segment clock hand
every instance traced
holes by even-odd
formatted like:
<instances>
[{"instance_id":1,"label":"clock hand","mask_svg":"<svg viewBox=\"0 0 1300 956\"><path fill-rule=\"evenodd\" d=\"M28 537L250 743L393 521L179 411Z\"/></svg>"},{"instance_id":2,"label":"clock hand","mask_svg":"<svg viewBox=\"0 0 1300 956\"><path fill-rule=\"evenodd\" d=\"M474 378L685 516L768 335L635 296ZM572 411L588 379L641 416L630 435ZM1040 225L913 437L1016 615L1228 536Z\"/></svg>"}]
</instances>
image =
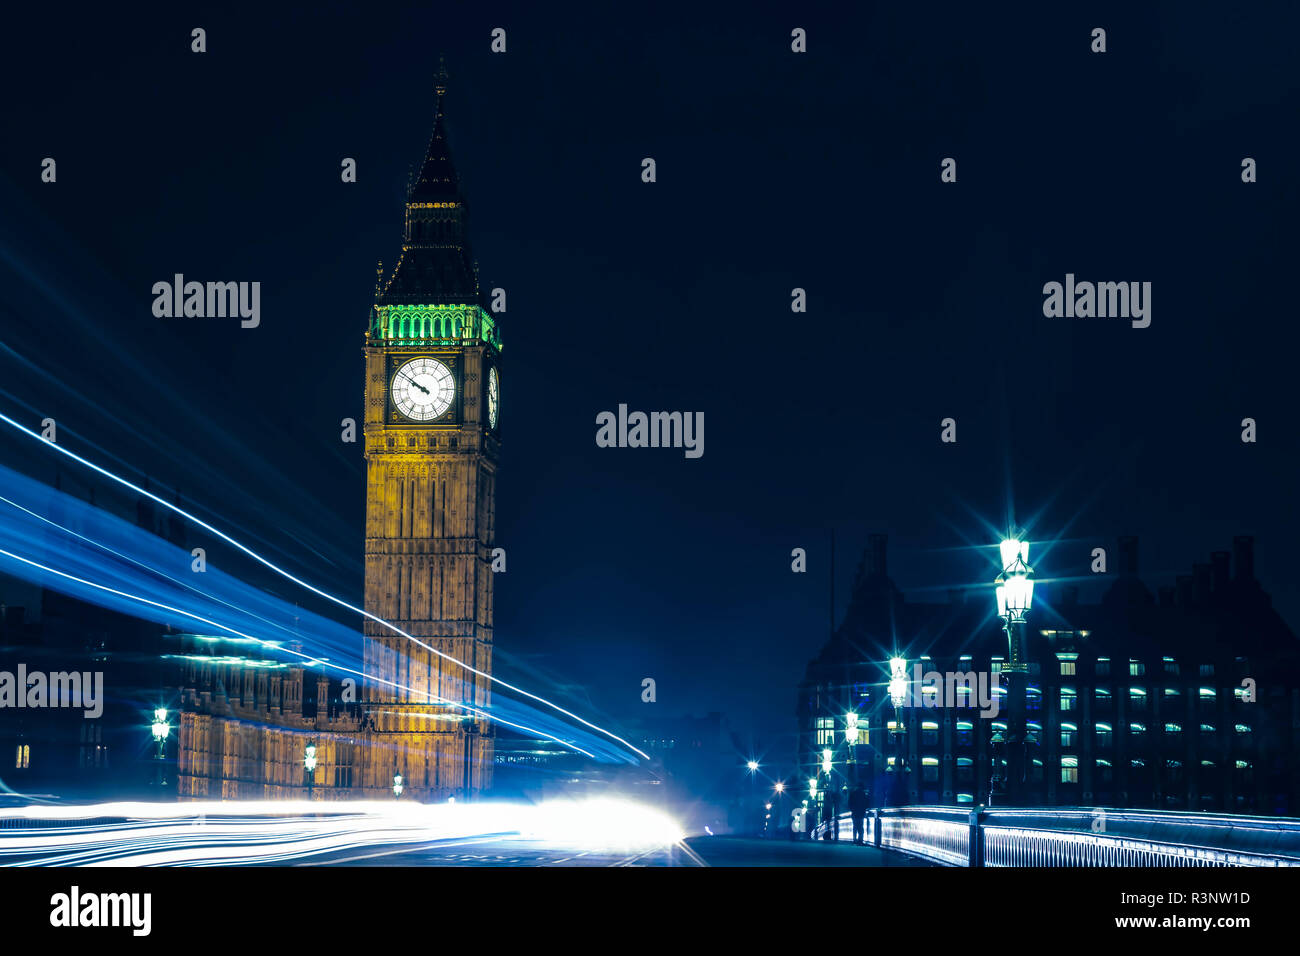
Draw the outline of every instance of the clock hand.
<instances>
[{"instance_id":1,"label":"clock hand","mask_svg":"<svg viewBox=\"0 0 1300 956\"><path fill-rule=\"evenodd\" d=\"M427 395L430 394L429 390L423 386L422 386L412 378L408 374L406 377L409 382L417 388L418 388Z\"/></svg>"}]
</instances>

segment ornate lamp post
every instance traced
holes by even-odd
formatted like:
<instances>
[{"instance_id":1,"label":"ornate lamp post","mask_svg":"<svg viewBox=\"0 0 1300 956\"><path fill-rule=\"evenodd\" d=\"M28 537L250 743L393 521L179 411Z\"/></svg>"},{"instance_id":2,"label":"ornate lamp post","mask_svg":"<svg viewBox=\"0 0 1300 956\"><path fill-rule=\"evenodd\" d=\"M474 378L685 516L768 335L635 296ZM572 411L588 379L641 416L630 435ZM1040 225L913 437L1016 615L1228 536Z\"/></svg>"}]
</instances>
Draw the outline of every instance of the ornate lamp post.
<instances>
[{"instance_id":1,"label":"ornate lamp post","mask_svg":"<svg viewBox=\"0 0 1300 956\"><path fill-rule=\"evenodd\" d=\"M165 770L165 755L166 741L170 732L170 725L166 708L155 708L151 732L156 745L155 757L156 761L156 781L159 787L166 785Z\"/></svg>"},{"instance_id":2,"label":"ornate lamp post","mask_svg":"<svg viewBox=\"0 0 1300 956\"><path fill-rule=\"evenodd\" d=\"M846 765L845 774L848 784L855 785L859 782L859 769L857 765L857 746L859 738L858 713L850 709L845 716Z\"/></svg>"},{"instance_id":3,"label":"ornate lamp post","mask_svg":"<svg viewBox=\"0 0 1300 956\"><path fill-rule=\"evenodd\" d=\"M755 759L749 759L746 763L749 779L749 787L742 819L750 819L748 814L752 811L756 812L757 807L756 786L756 775L761 765Z\"/></svg>"},{"instance_id":4,"label":"ornate lamp post","mask_svg":"<svg viewBox=\"0 0 1300 956\"><path fill-rule=\"evenodd\" d=\"M998 614L1002 619L1008 642L1008 659L1001 672L1005 681L1008 712L1001 749L1005 760L1005 768L996 766L991 780L990 805L1024 806L1027 763L1026 738L1026 689L1028 670L1026 635L1026 616L1032 605L1034 572L1027 562L1029 543L1020 539L1017 534L1000 543L1002 569L995 581Z\"/></svg>"},{"instance_id":5,"label":"ornate lamp post","mask_svg":"<svg viewBox=\"0 0 1300 956\"><path fill-rule=\"evenodd\" d=\"M392 789L396 798L399 799L404 789L404 783L403 776L399 773L395 773L393 780L393 784Z\"/></svg>"},{"instance_id":6,"label":"ornate lamp post","mask_svg":"<svg viewBox=\"0 0 1300 956\"><path fill-rule=\"evenodd\" d=\"M902 795L907 792L906 783L903 775L907 770L904 727L902 719L902 708L906 705L909 687L907 676L907 660L900 657L895 657L890 660L891 677L888 688L895 717L891 740L894 745L894 791L893 802L901 805Z\"/></svg>"},{"instance_id":7,"label":"ornate lamp post","mask_svg":"<svg viewBox=\"0 0 1300 956\"><path fill-rule=\"evenodd\" d=\"M315 743L311 743L306 746L304 757L304 774L308 800L312 800L314 787L314 774L317 764L316 747Z\"/></svg>"}]
</instances>

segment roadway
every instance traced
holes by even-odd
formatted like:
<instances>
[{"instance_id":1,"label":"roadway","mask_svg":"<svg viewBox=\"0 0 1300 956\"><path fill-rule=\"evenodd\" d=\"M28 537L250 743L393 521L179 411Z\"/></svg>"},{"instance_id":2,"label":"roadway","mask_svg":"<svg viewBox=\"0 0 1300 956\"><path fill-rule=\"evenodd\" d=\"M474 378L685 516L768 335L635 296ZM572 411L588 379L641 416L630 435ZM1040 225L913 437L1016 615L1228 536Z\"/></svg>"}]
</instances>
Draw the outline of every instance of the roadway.
<instances>
[{"instance_id":1,"label":"roadway","mask_svg":"<svg viewBox=\"0 0 1300 956\"><path fill-rule=\"evenodd\" d=\"M346 852L305 861L300 865L425 866L503 866L508 867L559 866L581 867L600 866L819 867L926 867L934 864L900 853L867 846L856 847L849 841L833 842L722 836L689 838L677 847L640 852L539 846L536 842L505 838L491 838L411 848Z\"/></svg>"}]
</instances>

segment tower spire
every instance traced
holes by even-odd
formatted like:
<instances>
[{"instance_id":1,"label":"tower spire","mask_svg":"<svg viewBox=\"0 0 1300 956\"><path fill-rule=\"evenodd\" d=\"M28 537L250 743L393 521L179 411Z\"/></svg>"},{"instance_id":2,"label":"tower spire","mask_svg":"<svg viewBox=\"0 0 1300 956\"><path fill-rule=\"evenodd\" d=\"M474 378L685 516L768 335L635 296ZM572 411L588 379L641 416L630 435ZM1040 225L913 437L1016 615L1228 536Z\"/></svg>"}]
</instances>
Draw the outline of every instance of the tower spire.
<instances>
[{"instance_id":1,"label":"tower spire","mask_svg":"<svg viewBox=\"0 0 1300 956\"><path fill-rule=\"evenodd\" d=\"M432 132L423 159L408 177L402 254L378 297L384 305L479 304L479 287L468 243L465 201L448 146L444 114L448 75L444 59L440 58L435 78L435 115Z\"/></svg>"},{"instance_id":2,"label":"tower spire","mask_svg":"<svg viewBox=\"0 0 1300 956\"><path fill-rule=\"evenodd\" d=\"M445 56L440 54L439 59L439 68L435 78L435 91L436 95L435 116L435 120L441 120L443 113L442 108L443 98L446 92L446 84L448 77L445 62Z\"/></svg>"},{"instance_id":3,"label":"tower spire","mask_svg":"<svg viewBox=\"0 0 1300 956\"><path fill-rule=\"evenodd\" d=\"M451 161L446 139L444 123L444 105L448 76L444 60L440 57L440 64L435 79L435 116L431 138L419 171L414 175L408 201L460 201L459 181Z\"/></svg>"}]
</instances>

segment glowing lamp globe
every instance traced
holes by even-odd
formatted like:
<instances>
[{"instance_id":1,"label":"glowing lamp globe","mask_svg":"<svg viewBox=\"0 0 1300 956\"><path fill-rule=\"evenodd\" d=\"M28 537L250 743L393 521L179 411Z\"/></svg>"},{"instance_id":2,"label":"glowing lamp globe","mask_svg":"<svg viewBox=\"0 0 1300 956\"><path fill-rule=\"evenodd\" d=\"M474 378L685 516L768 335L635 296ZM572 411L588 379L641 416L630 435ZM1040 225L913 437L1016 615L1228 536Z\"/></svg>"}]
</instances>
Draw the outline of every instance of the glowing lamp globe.
<instances>
[{"instance_id":1,"label":"glowing lamp globe","mask_svg":"<svg viewBox=\"0 0 1300 956\"><path fill-rule=\"evenodd\" d=\"M153 737L159 742L168 736L170 729L170 725L167 719L167 710L164 708L157 708L154 713L154 721L151 728Z\"/></svg>"},{"instance_id":2,"label":"glowing lamp globe","mask_svg":"<svg viewBox=\"0 0 1300 956\"><path fill-rule=\"evenodd\" d=\"M890 659L891 678L888 688L892 704L896 708L901 708L906 701L907 691L906 669L907 663L905 659L898 657Z\"/></svg>"},{"instance_id":3,"label":"glowing lamp globe","mask_svg":"<svg viewBox=\"0 0 1300 956\"><path fill-rule=\"evenodd\" d=\"M1027 562L1029 543L1015 538L1009 538L999 544L1004 568L995 581L995 591L999 616L1009 622L1023 622L1032 605L1034 582L1034 572Z\"/></svg>"}]
</instances>

